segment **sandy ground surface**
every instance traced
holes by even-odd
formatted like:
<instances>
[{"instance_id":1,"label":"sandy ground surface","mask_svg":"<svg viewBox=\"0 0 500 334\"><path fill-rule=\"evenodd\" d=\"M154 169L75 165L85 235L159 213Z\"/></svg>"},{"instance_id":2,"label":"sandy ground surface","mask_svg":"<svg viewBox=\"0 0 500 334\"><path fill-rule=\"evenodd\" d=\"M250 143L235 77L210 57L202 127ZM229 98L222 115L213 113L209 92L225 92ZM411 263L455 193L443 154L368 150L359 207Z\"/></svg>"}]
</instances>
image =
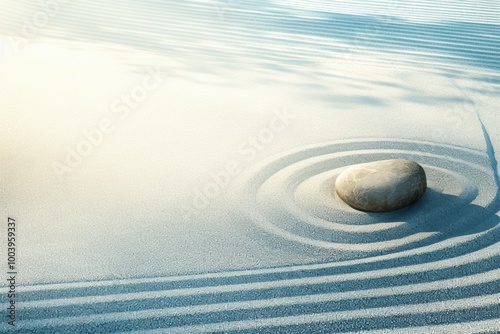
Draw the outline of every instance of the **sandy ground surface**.
<instances>
[{"instance_id":1,"label":"sandy ground surface","mask_svg":"<svg viewBox=\"0 0 500 334\"><path fill-rule=\"evenodd\" d=\"M0 158L2 235L6 236L8 217L16 221L16 259L19 330L47 332L124 331L190 333L204 332L293 333L322 333L393 329L403 332L485 332L498 329L499 299L499 187L500 117L497 111L500 93L498 50L498 6L464 16L455 8L445 17L426 15L424 3L411 19L393 2L386 17L374 7L361 5L355 14L344 3L312 9L278 2L253 7L234 1L222 7L208 2L189 2L179 5L129 3L107 4L97 13L93 2L60 4L44 27L28 37L20 17L32 17L43 9L12 4L1 27L0 98ZM332 187L338 174L352 164L391 158L413 159L425 168L429 187L423 198L413 206L388 214L368 214L351 209L336 197ZM8 302L4 269L1 286L2 304ZM1 260L7 262L7 249L2 242ZM0 331L10 328L3 321Z\"/></svg>"}]
</instances>

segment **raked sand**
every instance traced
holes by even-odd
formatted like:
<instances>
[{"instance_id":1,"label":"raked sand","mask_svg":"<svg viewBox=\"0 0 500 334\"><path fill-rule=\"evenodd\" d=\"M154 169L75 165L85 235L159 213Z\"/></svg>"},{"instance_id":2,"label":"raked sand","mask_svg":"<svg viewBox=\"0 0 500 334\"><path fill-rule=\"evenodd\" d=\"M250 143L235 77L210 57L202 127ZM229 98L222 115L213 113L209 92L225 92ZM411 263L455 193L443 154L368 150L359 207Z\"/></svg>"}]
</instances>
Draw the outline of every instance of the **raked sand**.
<instances>
[{"instance_id":1,"label":"raked sand","mask_svg":"<svg viewBox=\"0 0 500 334\"><path fill-rule=\"evenodd\" d=\"M23 17L31 18L41 7L17 4L0 14L0 158L1 216L17 220L17 330L21 333L214 333L478 333L499 331L500 297L500 200L498 163L500 159L499 105L498 10L493 4L466 9L466 3L441 5L425 1L418 4L342 2L314 6L276 1L264 6L232 2L224 6L198 1L175 3L66 3L34 37L22 39ZM338 198L333 188L337 177L351 165L386 159L410 159L420 164L426 172L427 190L417 203L391 213L368 213L355 210ZM7 272L2 271L0 289L2 310L7 304ZM0 259L7 259L6 247L0 244ZM13 329L2 319L0 333ZM7 234L7 224L0 224L0 236Z\"/></svg>"}]
</instances>

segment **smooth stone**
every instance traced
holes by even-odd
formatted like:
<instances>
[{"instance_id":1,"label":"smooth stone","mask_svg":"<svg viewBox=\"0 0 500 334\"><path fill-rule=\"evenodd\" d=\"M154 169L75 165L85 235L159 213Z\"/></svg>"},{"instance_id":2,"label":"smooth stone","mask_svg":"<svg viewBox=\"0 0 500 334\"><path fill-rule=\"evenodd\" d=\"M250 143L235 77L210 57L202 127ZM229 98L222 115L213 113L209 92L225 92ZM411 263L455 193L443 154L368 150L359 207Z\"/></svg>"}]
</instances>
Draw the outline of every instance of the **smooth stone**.
<instances>
[{"instance_id":1,"label":"smooth stone","mask_svg":"<svg viewBox=\"0 0 500 334\"><path fill-rule=\"evenodd\" d=\"M417 163L411 160L397 159L391 159L361 164L353 166L342 172L338 177L335 183L336 192L340 198L350 206L358 210L374 212L384 212L396 210L409 205L415 202L424 194L427 187L426 177L424 169Z\"/></svg>"}]
</instances>

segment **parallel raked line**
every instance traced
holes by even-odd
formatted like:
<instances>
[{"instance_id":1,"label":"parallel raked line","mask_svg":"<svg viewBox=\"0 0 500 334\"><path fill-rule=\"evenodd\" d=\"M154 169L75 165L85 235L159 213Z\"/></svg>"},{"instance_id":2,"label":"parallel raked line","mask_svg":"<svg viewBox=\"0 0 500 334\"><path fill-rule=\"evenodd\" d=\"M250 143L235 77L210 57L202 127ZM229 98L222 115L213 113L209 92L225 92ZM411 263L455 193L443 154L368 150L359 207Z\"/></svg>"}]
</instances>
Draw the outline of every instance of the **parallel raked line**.
<instances>
[{"instance_id":1,"label":"parallel raked line","mask_svg":"<svg viewBox=\"0 0 500 334\"><path fill-rule=\"evenodd\" d=\"M499 319L487 319L489 320L476 321L472 321L465 323L457 323L441 325L420 326L416 327L398 328L397 331L398 334L417 334L428 333L451 334L482 334L489 333L493 334L492 329L498 328ZM388 334L387 328L383 330L373 330L350 332L345 332L345 334ZM146 333L151 333L151 331L147 331Z\"/></svg>"},{"instance_id":2,"label":"parallel raked line","mask_svg":"<svg viewBox=\"0 0 500 334\"><path fill-rule=\"evenodd\" d=\"M336 275L327 275L316 277L310 277L248 283L214 286L156 291L149 291L93 296L27 301L20 303L19 309L41 308L92 304L97 302L102 303L151 299L206 295L215 295L225 293L231 293L272 289L277 289L289 287L304 287L321 284L338 284L342 282L359 282L363 280L386 279L396 276L400 278L405 275L410 277L418 274L423 275L459 267L469 266L473 268L483 261L489 261L500 263L499 245L495 244L479 251L453 258L434 262L394 268L369 271L360 273L348 273ZM439 275L436 279L440 279Z\"/></svg>"},{"instance_id":3,"label":"parallel raked line","mask_svg":"<svg viewBox=\"0 0 500 334\"><path fill-rule=\"evenodd\" d=\"M332 275L343 275L347 272L351 274L361 275L365 272L382 268L387 269L385 263L389 262L397 264L388 266L390 268L408 265L416 257L425 258L425 260L419 260L421 265L445 258L449 260L455 259L458 264L463 255L468 256L476 251L483 252L482 245L489 250L499 236L500 228L495 227L490 230L453 239L449 239L430 245L401 252L388 254L367 258L325 263L300 265L285 267L246 270L175 276L95 281L59 283L19 286L17 290L30 300L39 298L30 297L32 294L36 295L40 293L47 294L53 293L74 296L79 292L89 289L98 289L108 291L120 291L132 287L144 287L147 291L149 286L167 286L192 285L197 282L215 281L217 285L229 282L272 280L270 277L275 277L279 280L285 277L312 276L322 275L326 272ZM460 252L461 256L452 256L448 253L452 248L467 247L467 249ZM471 241L480 246L476 249L472 247ZM3 287L0 291L3 295L8 290ZM492 255L496 255L493 250Z\"/></svg>"},{"instance_id":4,"label":"parallel raked line","mask_svg":"<svg viewBox=\"0 0 500 334\"><path fill-rule=\"evenodd\" d=\"M381 318L409 316L410 318L416 314L432 315L447 312L467 311L476 308L482 308L497 305L499 304L500 294L492 294L494 295L483 296L461 299L456 299L452 301L444 301L409 305L362 309L349 311L339 311L270 318L265 318L216 323L199 325L156 329L149 331L142 330L131 333L165 333L165 331L172 334L177 333L198 333L229 332L233 331L241 332L244 330L255 330L263 328L271 328L272 332L276 333L275 327L308 325L304 330L310 330L309 324L320 323L328 323L325 327L329 327L333 332L336 328L335 322L346 321L351 321L356 322L360 319Z\"/></svg>"},{"instance_id":5,"label":"parallel raked line","mask_svg":"<svg viewBox=\"0 0 500 334\"><path fill-rule=\"evenodd\" d=\"M205 304L185 306L131 310L127 307L127 312L114 312L109 310L109 306L98 298L93 302L102 304L102 308L97 309L88 315L80 316L81 309L77 307L71 312L67 312L62 318L60 312L53 312L59 317L53 317L46 319L26 319L31 326L42 326L56 321L58 325L65 325L108 322L121 320L142 319L160 317L169 317L209 313L259 309L264 308L295 307L308 304L315 304L333 302L339 306L341 301L347 301L351 302L359 300L367 304L369 299L396 298L399 304L405 295L418 296L428 294L432 300L432 295L447 289L448 296L452 296L451 291L461 289L474 290L485 292L485 285L494 286L500 284L500 268L473 275L414 284L401 286L384 287L365 290L355 290L317 294L296 295L278 298L254 299L243 301ZM153 299L153 304L158 304L162 296ZM25 312L35 312L35 309L21 311ZM303 291L308 292L307 286ZM43 307L41 304L36 307ZM392 304L388 302L383 304Z\"/></svg>"}]
</instances>

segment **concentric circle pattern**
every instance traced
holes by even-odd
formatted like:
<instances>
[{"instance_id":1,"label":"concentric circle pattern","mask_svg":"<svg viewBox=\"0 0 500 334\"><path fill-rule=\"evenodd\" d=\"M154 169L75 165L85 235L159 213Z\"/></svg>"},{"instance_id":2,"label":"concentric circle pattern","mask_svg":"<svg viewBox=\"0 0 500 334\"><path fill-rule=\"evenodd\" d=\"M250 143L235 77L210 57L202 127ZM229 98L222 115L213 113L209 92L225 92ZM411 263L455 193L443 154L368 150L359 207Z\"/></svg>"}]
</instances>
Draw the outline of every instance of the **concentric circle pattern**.
<instances>
[{"instance_id":1,"label":"concentric circle pattern","mask_svg":"<svg viewBox=\"0 0 500 334\"><path fill-rule=\"evenodd\" d=\"M487 228L498 209L497 187L488 156L481 152L463 148L422 142L383 139L379 140L359 140L343 141L308 147L284 154L274 159L265 161L250 172L243 191L247 196L243 202L248 203L250 219L269 233L298 244L335 250L350 254L354 257L373 255L413 249L433 244L462 234ZM347 167L360 163L395 158L414 160L423 166L427 175L428 190L419 203L391 213L368 213L354 210L337 197L334 188L336 177Z\"/></svg>"},{"instance_id":2,"label":"concentric circle pattern","mask_svg":"<svg viewBox=\"0 0 500 334\"><path fill-rule=\"evenodd\" d=\"M248 223L254 223L271 238L296 246L294 251L319 250L332 255L332 260L321 263L180 276L22 286L18 290L22 300L17 309L21 319L17 328L19 332L38 333L298 333L492 333L499 330L500 289L499 199L488 157L479 151L436 144L398 140L358 140L324 144L299 149L265 161L251 169L236 187L247 204ZM395 157L412 159L423 165L427 174L429 189L421 200L413 206L388 214L368 214L353 210L335 197L332 187L336 177L345 167L356 163ZM351 259L333 260L336 253ZM1 323L0 332L8 332L7 324Z\"/></svg>"}]
</instances>

